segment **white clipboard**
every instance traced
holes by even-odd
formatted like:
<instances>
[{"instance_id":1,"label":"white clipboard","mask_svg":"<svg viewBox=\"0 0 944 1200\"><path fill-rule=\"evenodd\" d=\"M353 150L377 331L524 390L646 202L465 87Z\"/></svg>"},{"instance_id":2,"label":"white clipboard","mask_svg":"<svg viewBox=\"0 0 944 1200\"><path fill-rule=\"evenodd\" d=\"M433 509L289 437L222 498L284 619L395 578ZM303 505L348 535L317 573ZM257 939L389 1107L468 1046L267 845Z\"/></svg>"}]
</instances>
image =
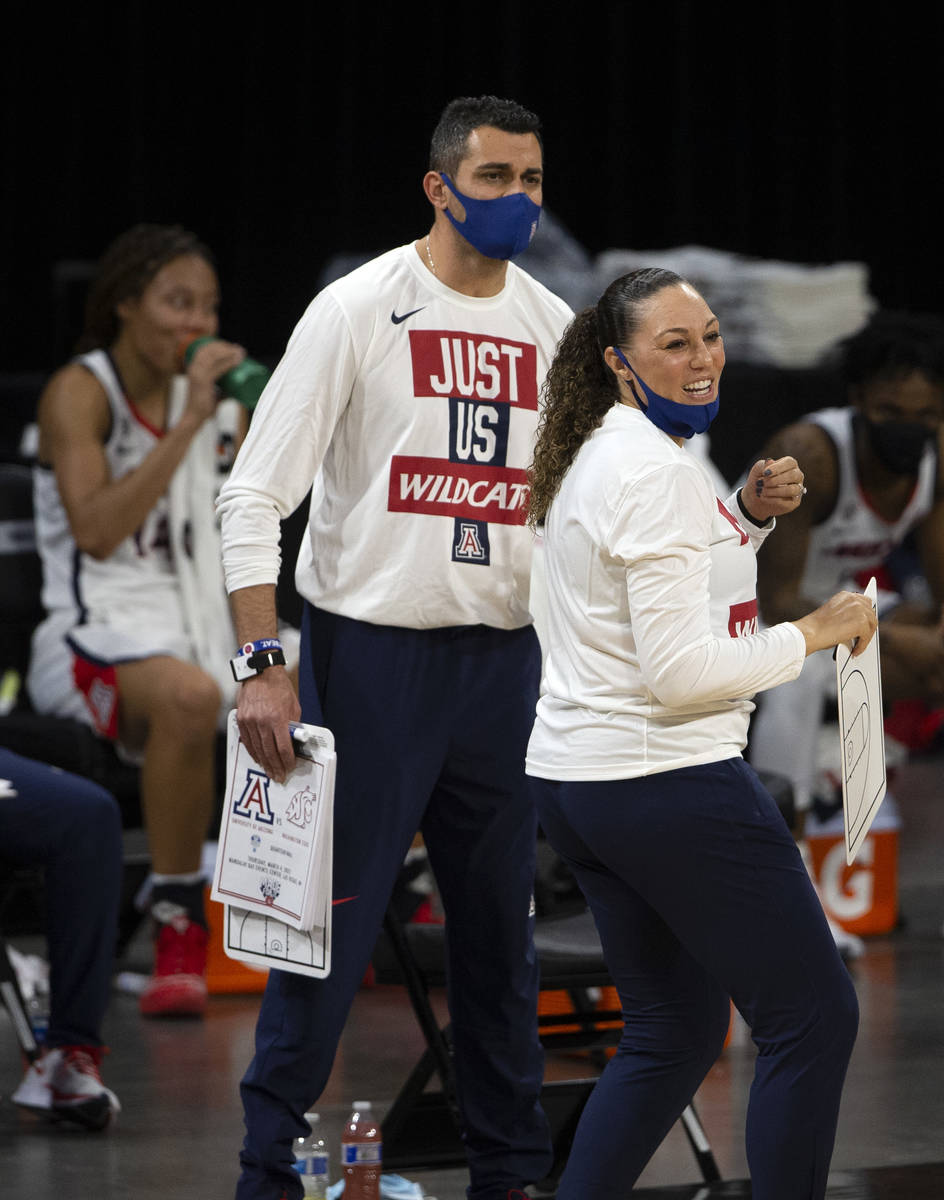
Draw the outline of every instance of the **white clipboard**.
<instances>
[{"instance_id":1,"label":"white clipboard","mask_svg":"<svg viewBox=\"0 0 944 1200\"><path fill-rule=\"evenodd\" d=\"M293 723L291 727L297 765L281 785L268 776L240 741L235 710L229 714L227 733L227 779L211 898L225 905L223 947L228 957L253 964L322 977L330 972L334 776L336 760L332 733L321 727Z\"/></svg>"},{"instance_id":2,"label":"white clipboard","mask_svg":"<svg viewBox=\"0 0 944 1200\"><path fill-rule=\"evenodd\" d=\"M223 943L224 953L230 958L265 969L275 969L322 978L330 974L331 960L331 904L329 899L323 912L309 930L300 931L272 917L231 906L224 906Z\"/></svg>"},{"instance_id":3,"label":"white clipboard","mask_svg":"<svg viewBox=\"0 0 944 1200\"><path fill-rule=\"evenodd\" d=\"M886 765L878 630L865 650L859 657L853 657L847 645L841 644L836 647L836 663L845 845L847 865L851 865L865 840L886 792ZM877 599L877 585L874 576L864 591L875 610Z\"/></svg>"}]
</instances>

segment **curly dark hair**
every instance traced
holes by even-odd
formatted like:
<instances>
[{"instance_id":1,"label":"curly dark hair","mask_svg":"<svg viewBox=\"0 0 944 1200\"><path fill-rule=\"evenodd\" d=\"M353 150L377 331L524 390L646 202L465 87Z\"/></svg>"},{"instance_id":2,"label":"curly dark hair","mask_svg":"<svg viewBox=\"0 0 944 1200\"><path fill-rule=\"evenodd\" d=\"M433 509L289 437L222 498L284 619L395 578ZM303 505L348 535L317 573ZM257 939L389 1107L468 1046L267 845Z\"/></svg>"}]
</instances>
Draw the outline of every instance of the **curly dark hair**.
<instances>
[{"instance_id":1,"label":"curly dark hair","mask_svg":"<svg viewBox=\"0 0 944 1200\"><path fill-rule=\"evenodd\" d=\"M514 101L490 95L475 97L459 97L450 102L443 111L431 138L429 169L455 177L458 166L466 154L469 135L474 129L487 125L509 133L534 133L543 151L540 120L535 114Z\"/></svg>"},{"instance_id":2,"label":"curly dark hair","mask_svg":"<svg viewBox=\"0 0 944 1200\"><path fill-rule=\"evenodd\" d=\"M886 310L878 310L861 330L841 341L837 348L838 368L846 387L855 387L875 379L899 379L914 372L920 372L936 383L944 383L944 321L936 314Z\"/></svg>"},{"instance_id":3,"label":"curly dark hair","mask_svg":"<svg viewBox=\"0 0 944 1200\"><path fill-rule=\"evenodd\" d=\"M639 268L611 282L595 306L580 311L562 335L542 390L543 405L533 459L528 471L530 487L528 522L533 528L542 525L564 477L584 441L600 425L607 411L619 400L619 383L603 358L609 346L626 346L640 324L643 302L665 288L686 282L674 272L659 268Z\"/></svg>"},{"instance_id":4,"label":"curly dark hair","mask_svg":"<svg viewBox=\"0 0 944 1200\"><path fill-rule=\"evenodd\" d=\"M76 354L111 346L120 334L120 321L115 308L125 300L139 298L161 268L180 256L195 255L201 257L215 270L216 264L212 253L195 234L177 225L139 224L120 235L110 244L101 258L86 301L84 328L75 347Z\"/></svg>"}]
</instances>

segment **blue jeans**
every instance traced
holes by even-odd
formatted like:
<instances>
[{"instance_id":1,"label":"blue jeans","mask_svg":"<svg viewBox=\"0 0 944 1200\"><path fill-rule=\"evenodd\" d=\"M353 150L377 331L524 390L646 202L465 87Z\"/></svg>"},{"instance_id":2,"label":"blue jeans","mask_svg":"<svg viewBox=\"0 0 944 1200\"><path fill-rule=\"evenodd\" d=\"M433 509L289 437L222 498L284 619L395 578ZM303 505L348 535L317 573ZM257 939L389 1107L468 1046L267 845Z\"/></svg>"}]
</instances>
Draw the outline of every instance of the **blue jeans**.
<instances>
[{"instance_id":1,"label":"blue jeans","mask_svg":"<svg viewBox=\"0 0 944 1200\"><path fill-rule=\"evenodd\" d=\"M824 1196L844 1077L857 1030L858 1010L853 984L837 952L818 899L782 815L750 766L739 758L621 781L534 782L540 820L550 842L573 869L594 915L608 967L620 996L626 1026L616 1055L608 1063L584 1111L557 1200L610 1200L616 1180L626 1190L636 1180L720 1053L728 1024L730 996L750 1027L758 1052L747 1117L747 1150L754 1200L819 1200Z\"/></svg>"},{"instance_id":2,"label":"blue jeans","mask_svg":"<svg viewBox=\"0 0 944 1200\"><path fill-rule=\"evenodd\" d=\"M544 1061L536 1028L538 973L530 908L535 868L536 816L523 764L534 711L541 655L533 629L501 631L480 626L416 630L371 625L308 608L303 629L301 687L303 718L333 730L338 757L335 804L334 895L331 974L324 980L271 971L256 1030L255 1056L241 1085L246 1125L238 1200L278 1200L302 1195L291 1141L305 1131L304 1118L326 1085L352 999L365 973L397 874L417 829L421 829L446 911L448 997L454 1042L456 1079L470 1169L472 1200L505 1199L508 1189L543 1177L550 1165L550 1138L539 1100Z\"/></svg>"}]
</instances>

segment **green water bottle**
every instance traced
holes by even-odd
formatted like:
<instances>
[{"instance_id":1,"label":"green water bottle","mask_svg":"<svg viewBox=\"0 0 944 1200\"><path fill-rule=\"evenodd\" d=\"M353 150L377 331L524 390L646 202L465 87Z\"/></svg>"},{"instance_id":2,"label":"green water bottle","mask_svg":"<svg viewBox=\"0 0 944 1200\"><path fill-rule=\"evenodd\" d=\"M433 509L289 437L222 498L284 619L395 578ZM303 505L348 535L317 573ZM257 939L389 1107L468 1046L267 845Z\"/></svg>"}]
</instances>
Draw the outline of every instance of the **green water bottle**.
<instances>
[{"instance_id":1,"label":"green water bottle","mask_svg":"<svg viewBox=\"0 0 944 1200\"><path fill-rule=\"evenodd\" d=\"M235 399L250 411L254 409L270 376L269 370L262 364L248 357L217 379L217 384L225 397ZM218 339L210 335L195 339L184 350L184 364L189 365L196 350L204 344Z\"/></svg>"}]
</instances>

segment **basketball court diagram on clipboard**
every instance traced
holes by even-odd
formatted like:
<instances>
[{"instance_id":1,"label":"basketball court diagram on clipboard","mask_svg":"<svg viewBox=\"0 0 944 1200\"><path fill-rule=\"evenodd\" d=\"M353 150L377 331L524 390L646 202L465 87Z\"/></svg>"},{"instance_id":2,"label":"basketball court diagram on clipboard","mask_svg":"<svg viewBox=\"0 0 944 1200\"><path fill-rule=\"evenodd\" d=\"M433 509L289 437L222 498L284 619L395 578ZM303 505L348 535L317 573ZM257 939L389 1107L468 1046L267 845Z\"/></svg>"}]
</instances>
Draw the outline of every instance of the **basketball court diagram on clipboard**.
<instances>
[{"instance_id":1,"label":"basketball court diagram on clipboard","mask_svg":"<svg viewBox=\"0 0 944 1200\"><path fill-rule=\"evenodd\" d=\"M841 741L842 784L846 861L851 865L863 843L877 813L886 790L885 748L879 653L879 635L877 631L866 649L859 657L853 657L847 645L837 645L836 654L839 730ZM875 609L877 597L876 581L873 576L864 592Z\"/></svg>"},{"instance_id":2,"label":"basketball court diagram on clipboard","mask_svg":"<svg viewBox=\"0 0 944 1200\"><path fill-rule=\"evenodd\" d=\"M322 978L330 973L331 949L331 908L329 900L312 929L299 931L271 916L226 905L223 936L225 953L230 957L263 968L277 968L290 972Z\"/></svg>"}]
</instances>

